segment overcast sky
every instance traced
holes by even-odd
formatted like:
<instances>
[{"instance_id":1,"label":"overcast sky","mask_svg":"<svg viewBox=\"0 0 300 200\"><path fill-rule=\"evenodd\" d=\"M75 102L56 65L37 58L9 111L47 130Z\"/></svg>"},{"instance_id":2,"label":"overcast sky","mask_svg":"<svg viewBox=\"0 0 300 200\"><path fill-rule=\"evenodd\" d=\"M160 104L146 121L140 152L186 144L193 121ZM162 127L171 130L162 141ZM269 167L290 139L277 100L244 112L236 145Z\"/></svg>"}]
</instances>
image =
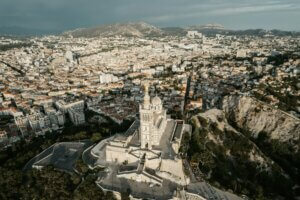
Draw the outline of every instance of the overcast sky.
<instances>
[{"instance_id":1,"label":"overcast sky","mask_svg":"<svg viewBox=\"0 0 300 200\"><path fill-rule=\"evenodd\" d=\"M140 21L144 21L159 26L177 26L198 25L210 23L218 23L223 25L227 28L234 29L261 28L270 29L297 30L300 31L300 0L0 0L0 26L19 26L29 28L52 30L63 30L81 27L87 27L119 22Z\"/></svg>"}]
</instances>

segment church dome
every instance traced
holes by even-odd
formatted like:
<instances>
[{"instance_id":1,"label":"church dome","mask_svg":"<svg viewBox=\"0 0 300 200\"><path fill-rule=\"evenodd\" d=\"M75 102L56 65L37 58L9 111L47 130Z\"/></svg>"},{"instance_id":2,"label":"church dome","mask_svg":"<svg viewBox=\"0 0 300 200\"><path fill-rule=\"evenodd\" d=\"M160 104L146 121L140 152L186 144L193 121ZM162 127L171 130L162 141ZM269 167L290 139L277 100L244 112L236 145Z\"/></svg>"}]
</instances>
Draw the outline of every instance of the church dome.
<instances>
[{"instance_id":1,"label":"church dome","mask_svg":"<svg viewBox=\"0 0 300 200\"><path fill-rule=\"evenodd\" d=\"M155 105L161 105L162 103L161 99L157 96L155 96L152 100L152 104Z\"/></svg>"}]
</instances>

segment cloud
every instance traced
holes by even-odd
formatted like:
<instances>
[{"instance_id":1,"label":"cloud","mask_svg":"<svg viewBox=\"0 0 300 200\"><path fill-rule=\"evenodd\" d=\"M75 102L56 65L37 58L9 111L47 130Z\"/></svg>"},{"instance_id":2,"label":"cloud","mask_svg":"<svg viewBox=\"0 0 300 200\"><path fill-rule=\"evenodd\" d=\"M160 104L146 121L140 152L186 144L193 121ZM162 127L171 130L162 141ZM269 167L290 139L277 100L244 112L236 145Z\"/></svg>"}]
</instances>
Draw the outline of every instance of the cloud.
<instances>
[{"instance_id":1,"label":"cloud","mask_svg":"<svg viewBox=\"0 0 300 200\"><path fill-rule=\"evenodd\" d=\"M292 4L278 4L274 5L265 5L249 6L245 6L229 8L212 10L210 13L212 15L228 15L239 14L255 12L264 12L275 11L279 11L292 10L299 9L299 7L294 7L294 5Z\"/></svg>"},{"instance_id":2,"label":"cloud","mask_svg":"<svg viewBox=\"0 0 300 200\"><path fill-rule=\"evenodd\" d=\"M279 1L267 1L263 3L257 3L257 5L252 5L248 3L233 4L229 4L215 5L194 5L192 8L186 9L183 8L180 13L167 14L145 18L145 20L151 21L155 23L168 22L166 21L182 19L200 18L204 16L217 16L236 15L249 13L264 12L287 11L300 10L300 6L292 3L284 4Z\"/></svg>"},{"instance_id":3,"label":"cloud","mask_svg":"<svg viewBox=\"0 0 300 200\"><path fill-rule=\"evenodd\" d=\"M252 26L259 15L265 19L257 21L258 24L264 22L266 27L272 24L274 17L280 17L277 26L288 27L291 29L300 29L300 25L294 18L300 18L300 0L199 0L50 0L0 0L0 26L5 26L9 25L16 26L23 26L31 28L54 29L70 29L80 27L85 27L118 22L137 21L145 21L162 26L173 26L194 24L203 24L209 22L225 23L228 27L239 26ZM290 20L284 22L283 19L288 19L288 17L294 17Z\"/></svg>"}]
</instances>

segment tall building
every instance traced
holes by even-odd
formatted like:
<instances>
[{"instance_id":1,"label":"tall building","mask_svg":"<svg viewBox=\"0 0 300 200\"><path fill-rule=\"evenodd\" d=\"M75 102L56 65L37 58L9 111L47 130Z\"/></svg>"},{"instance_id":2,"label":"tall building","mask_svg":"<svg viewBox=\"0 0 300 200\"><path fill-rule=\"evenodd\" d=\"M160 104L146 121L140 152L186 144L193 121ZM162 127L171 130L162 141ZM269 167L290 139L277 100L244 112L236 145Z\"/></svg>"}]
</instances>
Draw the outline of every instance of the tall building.
<instances>
[{"instance_id":1,"label":"tall building","mask_svg":"<svg viewBox=\"0 0 300 200\"><path fill-rule=\"evenodd\" d=\"M66 50L65 57L67 62L73 62L74 60L74 56L72 51L68 50L67 52Z\"/></svg>"},{"instance_id":2,"label":"tall building","mask_svg":"<svg viewBox=\"0 0 300 200\"><path fill-rule=\"evenodd\" d=\"M100 75L99 76L99 81L101 84L105 84L114 82L118 82L119 81L118 77L113 75L114 74L102 74Z\"/></svg>"},{"instance_id":3,"label":"tall building","mask_svg":"<svg viewBox=\"0 0 300 200\"><path fill-rule=\"evenodd\" d=\"M85 117L83 109L82 111L80 111L76 110L71 108L72 109L68 109L68 112L70 119L73 124L77 126L85 123Z\"/></svg>"},{"instance_id":4,"label":"tall building","mask_svg":"<svg viewBox=\"0 0 300 200\"><path fill-rule=\"evenodd\" d=\"M59 101L55 102L55 105L59 111L60 111L64 114L68 114L72 123L75 125L79 125L85 123L84 105L84 101L82 100L80 101L79 101L67 104L67 103L63 101ZM59 117L59 123L61 123L65 121L63 118Z\"/></svg>"},{"instance_id":5,"label":"tall building","mask_svg":"<svg viewBox=\"0 0 300 200\"><path fill-rule=\"evenodd\" d=\"M187 37L192 38L202 38L202 33L200 33L197 31L188 31L187 33Z\"/></svg>"}]
</instances>

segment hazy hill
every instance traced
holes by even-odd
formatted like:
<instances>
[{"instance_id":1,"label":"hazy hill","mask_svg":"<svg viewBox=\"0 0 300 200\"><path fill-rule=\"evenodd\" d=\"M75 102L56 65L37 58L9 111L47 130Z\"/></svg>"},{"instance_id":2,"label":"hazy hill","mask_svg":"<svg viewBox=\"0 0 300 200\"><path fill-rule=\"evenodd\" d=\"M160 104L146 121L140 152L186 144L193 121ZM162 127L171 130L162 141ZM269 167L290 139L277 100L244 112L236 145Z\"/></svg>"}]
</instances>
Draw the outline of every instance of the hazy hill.
<instances>
[{"instance_id":1,"label":"hazy hill","mask_svg":"<svg viewBox=\"0 0 300 200\"><path fill-rule=\"evenodd\" d=\"M58 34L62 32L60 31L50 30L46 30L35 28L36 29L22 27L14 26L3 26L1 27L0 28L0 35L3 36L37 36L53 34Z\"/></svg>"},{"instance_id":2,"label":"hazy hill","mask_svg":"<svg viewBox=\"0 0 300 200\"><path fill-rule=\"evenodd\" d=\"M0 27L0 36L39 36L43 35L56 34L71 35L74 37L104 37L120 35L122 36L137 37L146 37L175 36L185 36L188 31L197 31L209 36L212 36L216 34L244 36L244 35L251 36L264 36L268 35L283 36L300 36L300 32L293 31L271 30L258 29L238 30L234 30L226 29L223 25L217 24L196 25L184 27L165 27L159 28L144 22L137 22L133 23L118 23L114 24L102 25L94 27L82 28L71 30L63 32L59 30L45 30L37 28L29 28L12 26L4 27Z\"/></svg>"},{"instance_id":3,"label":"hazy hill","mask_svg":"<svg viewBox=\"0 0 300 200\"><path fill-rule=\"evenodd\" d=\"M104 25L100 26L91 28L83 28L65 32L64 31L64 35L71 35L74 37L103 37L119 35L124 36L142 37L149 36L162 36L164 32L160 29L156 27L149 24L142 22L138 22L140 23L126 23L122 24L116 23L118 24Z\"/></svg>"},{"instance_id":4,"label":"hazy hill","mask_svg":"<svg viewBox=\"0 0 300 200\"><path fill-rule=\"evenodd\" d=\"M225 28L223 25L219 24L208 24L204 25L195 25L187 27L187 29L191 29L202 30L210 29L208 30L224 30Z\"/></svg>"},{"instance_id":5,"label":"hazy hill","mask_svg":"<svg viewBox=\"0 0 300 200\"><path fill-rule=\"evenodd\" d=\"M161 28L164 32L165 35L174 36L185 36L187 34L187 30L183 29L185 28L177 27L163 27L165 28Z\"/></svg>"},{"instance_id":6,"label":"hazy hill","mask_svg":"<svg viewBox=\"0 0 300 200\"><path fill-rule=\"evenodd\" d=\"M274 29L273 30L257 29L236 30L234 30L227 29L223 26L218 24L209 24L207 25L198 25L190 26L185 28L185 31L197 31L207 35L213 35L217 34L228 35L247 36L264 36L268 35L281 36L300 36L300 32L292 31L286 31Z\"/></svg>"}]
</instances>

